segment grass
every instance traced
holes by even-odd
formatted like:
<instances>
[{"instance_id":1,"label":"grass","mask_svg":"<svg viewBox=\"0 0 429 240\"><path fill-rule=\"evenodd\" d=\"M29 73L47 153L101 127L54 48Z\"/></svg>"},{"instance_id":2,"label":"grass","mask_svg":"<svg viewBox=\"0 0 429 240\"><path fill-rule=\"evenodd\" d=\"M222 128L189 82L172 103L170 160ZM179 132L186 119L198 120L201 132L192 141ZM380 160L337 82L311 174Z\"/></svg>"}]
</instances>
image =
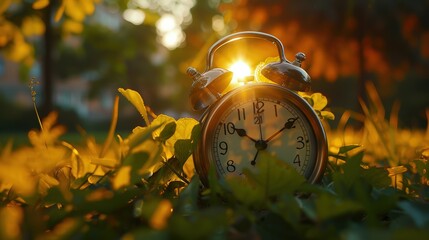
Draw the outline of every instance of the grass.
<instances>
[{"instance_id":1,"label":"grass","mask_svg":"<svg viewBox=\"0 0 429 240\"><path fill-rule=\"evenodd\" d=\"M101 143L106 139L107 135L107 131L90 131L85 133L73 132L67 132L59 138L60 141L64 141L69 143L75 146L84 145L85 136L90 136L95 138L96 142ZM4 132L0 133L0 147L4 146L10 142L12 142L14 149L24 146L30 145L30 142L28 138L28 132L20 131L12 131L10 132ZM124 136L128 135L130 133L122 132L115 133Z\"/></svg>"},{"instance_id":2,"label":"grass","mask_svg":"<svg viewBox=\"0 0 429 240\"><path fill-rule=\"evenodd\" d=\"M0 181L3 190L0 194L0 239L34 236L41 239L58 238L90 238L94 236L105 239L136 238L167 239L287 239L339 239L343 238L364 239L370 236L378 236L382 239L391 239L399 235L417 239L429 239L429 163L429 129L414 130L398 128L397 108L393 109L388 117L374 87L368 84L369 102L361 101L362 113L345 111L341 117L339 126L334 130L327 127L330 155L329 163L322 182L316 185L307 184L304 178L291 168L268 154L264 155L263 164L258 164L256 174L245 172L248 182L243 182L243 178L219 179L209 172L210 189L203 189L197 177L193 177L193 165L189 157L196 141L195 127L197 121L175 120L167 116L157 116L152 122L153 126L148 128L137 128L130 137L115 141L109 141L117 134L110 131L70 132L61 135L63 130L55 123L56 117L44 119L44 131L0 133ZM358 129L348 124L351 119L360 121L363 127ZM14 150L5 143L13 139ZM301 197L296 196L296 192L303 193ZM127 137L129 133L118 134ZM27 135L32 139L32 146Z\"/></svg>"}]
</instances>

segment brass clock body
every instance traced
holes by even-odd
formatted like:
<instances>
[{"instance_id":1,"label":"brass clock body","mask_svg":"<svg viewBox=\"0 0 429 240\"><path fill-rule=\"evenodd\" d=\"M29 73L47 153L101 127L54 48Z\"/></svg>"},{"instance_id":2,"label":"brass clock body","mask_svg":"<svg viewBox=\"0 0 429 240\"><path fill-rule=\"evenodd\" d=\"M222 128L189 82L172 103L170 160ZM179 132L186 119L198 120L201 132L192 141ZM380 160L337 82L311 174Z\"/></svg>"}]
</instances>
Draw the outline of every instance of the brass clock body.
<instances>
[{"instance_id":1,"label":"brass clock body","mask_svg":"<svg viewBox=\"0 0 429 240\"><path fill-rule=\"evenodd\" d=\"M327 144L325 132L319 118L310 105L302 98L294 92L279 85L268 83L250 83L233 90L223 96L207 109L201 120L202 127L200 141L193 155L196 170L204 184L208 186L208 173L210 167L214 167L219 178L228 175L241 175L244 168L251 168L258 163L258 156L261 151L266 151L292 166L311 183L317 182L323 174L327 159Z\"/></svg>"}]
</instances>

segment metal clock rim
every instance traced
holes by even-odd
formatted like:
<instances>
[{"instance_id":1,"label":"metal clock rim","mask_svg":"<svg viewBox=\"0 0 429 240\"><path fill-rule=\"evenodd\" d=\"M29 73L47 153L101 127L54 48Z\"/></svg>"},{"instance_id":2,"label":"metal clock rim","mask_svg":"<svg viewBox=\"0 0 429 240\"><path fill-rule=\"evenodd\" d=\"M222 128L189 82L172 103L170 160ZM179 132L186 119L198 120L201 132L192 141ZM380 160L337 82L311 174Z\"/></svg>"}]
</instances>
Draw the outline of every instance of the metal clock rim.
<instances>
[{"instance_id":1,"label":"metal clock rim","mask_svg":"<svg viewBox=\"0 0 429 240\"><path fill-rule=\"evenodd\" d=\"M297 106L300 111L307 119L311 127L315 137L316 147L316 159L314 168L311 174L307 179L308 182L313 183L317 183L321 178L327 163L327 156L328 154L326 133L318 116L310 105L296 93L290 90L276 84L266 83L253 83L236 88L223 96L214 104L207 109L202 116L200 122L202 123L201 130L201 135L200 142L193 154L193 158L196 171L204 185L208 187L208 177L210 165L213 164L212 156L206 152L208 148L207 138L210 130L209 126L213 121L214 113L223 107L224 103L237 94L244 90L261 88L266 92L268 87L276 90L274 91L282 91L285 93L284 100L286 100Z\"/></svg>"}]
</instances>

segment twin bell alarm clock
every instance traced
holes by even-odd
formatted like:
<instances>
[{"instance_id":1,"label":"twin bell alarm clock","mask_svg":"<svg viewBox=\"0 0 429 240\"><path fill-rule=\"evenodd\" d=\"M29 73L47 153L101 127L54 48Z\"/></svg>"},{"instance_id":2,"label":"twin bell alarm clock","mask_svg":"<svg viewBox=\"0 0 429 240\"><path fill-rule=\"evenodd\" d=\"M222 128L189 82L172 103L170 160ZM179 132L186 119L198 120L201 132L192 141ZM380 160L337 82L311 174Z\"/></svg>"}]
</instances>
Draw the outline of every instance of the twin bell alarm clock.
<instances>
[{"instance_id":1,"label":"twin bell alarm clock","mask_svg":"<svg viewBox=\"0 0 429 240\"><path fill-rule=\"evenodd\" d=\"M311 183L315 183L322 177L327 160L327 143L325 131L319 118L309 103L297 94L298 91L305 92L310 90L310 77L301 67L301 62L305 60L305 55L301 53L296 54L296 58L292 63L285 58L283 45L279 39L269 34L260 32L247 31L232 34L222 38L212 45L208 52L206 70L202 73L191 67L186 71L193 81L190 93L190 101L194 110L204 111L200 121L201 127L201 133L199 142L193 153L193 157L195 168L203 184L207 186L209 169L214 168L218 178L224 178L230 175L241 175L244 168L251 168L258 164L261 151L265 151L292 166ZM271 42L277 49L279 60L264 65L260 70L260 74L270 81L259 81L256 75L243 76L244 80L236 86L231 87L231 81L235 74L229 70L212 66L215 52L224 45L248 38L254 38Z\"/></svg>"}]
</instances>

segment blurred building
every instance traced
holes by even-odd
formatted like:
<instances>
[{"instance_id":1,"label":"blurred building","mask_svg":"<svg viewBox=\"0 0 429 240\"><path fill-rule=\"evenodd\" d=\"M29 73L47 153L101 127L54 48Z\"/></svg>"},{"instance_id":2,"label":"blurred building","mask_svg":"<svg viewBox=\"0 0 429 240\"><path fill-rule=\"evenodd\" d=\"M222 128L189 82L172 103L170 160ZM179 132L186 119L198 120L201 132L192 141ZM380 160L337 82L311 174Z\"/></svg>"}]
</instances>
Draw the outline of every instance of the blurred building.
<instances>
[{"instance_id":1,"label":"blurred building","mask_svg":"<svg viewBox=\"0 0 429 240\"><path fill-rule=\"evenodd\" d=\"M53 88L54 92L53 100L56 108L69 111L73 111L81 118L92 122L108 120L110 118L114 95L106 92L101 94L96 99L88 99L87 95L91 84L79 77L74 78L66 79L55 79ZM31 108L33 105L30 89L27 82L21 82L19 74L19 64L0 58L0 92L1 98L9 102L24 108ZM37 104L41 103L43 98L43 91L40 85L34 87L37 92L36 100ZM37 79L40 79L40 71L37 65L29 73Z\"/></svg>"}]
</instances>

